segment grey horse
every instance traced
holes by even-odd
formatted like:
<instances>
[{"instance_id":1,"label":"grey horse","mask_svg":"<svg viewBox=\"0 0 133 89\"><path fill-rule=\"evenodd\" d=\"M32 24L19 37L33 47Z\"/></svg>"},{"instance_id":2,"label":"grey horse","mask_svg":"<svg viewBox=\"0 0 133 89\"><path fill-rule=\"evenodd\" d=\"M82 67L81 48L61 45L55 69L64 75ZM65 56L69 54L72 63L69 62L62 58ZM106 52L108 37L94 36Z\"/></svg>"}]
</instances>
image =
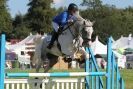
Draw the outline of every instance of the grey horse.
<instances>
[{"instance_id":1,"label":"grey horse","mask_svg":"<svg viewBox=\"0 0 133 89\"><path fill-rule=\"evenodd\" d=\"M39 72L39 70L42 64L44 67L44 72L47 72L53 65L57 63L60 56L64 56L62 57L67 58L74 60L75 59L79 59L78 54L82 54L79 56L83 59L89 58L89 54L86 52L84 47L92 45L91 44L91 38L93 31L93 22L84 19L78 14L75 15L76 19L75 22L73 24L69 24L64 27L64 29L58 38L58 42L53 43L55 44L54 45L51 50L47 49L47 48L49 37L48 35L41 37L43 36L36 36L34 40L36 46L35 50L34 61L36 65L36 72ZM60 44L60 49L57 47L58 43ZM54 56L54 57L52 56L53 54Z\"/></svg>"}]
</instances>

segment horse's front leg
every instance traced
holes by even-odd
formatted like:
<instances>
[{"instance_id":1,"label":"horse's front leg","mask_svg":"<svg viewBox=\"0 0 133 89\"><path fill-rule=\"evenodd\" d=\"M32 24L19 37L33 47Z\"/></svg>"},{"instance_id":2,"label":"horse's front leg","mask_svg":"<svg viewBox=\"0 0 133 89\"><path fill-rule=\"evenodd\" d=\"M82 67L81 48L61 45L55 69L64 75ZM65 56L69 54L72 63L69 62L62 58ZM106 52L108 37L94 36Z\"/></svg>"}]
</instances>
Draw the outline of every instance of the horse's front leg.
<instances>
[{"instance_id":1,"label":"horse's front leg","mask_svg":"<svg viewBox=\"0 0 133 89\"><path fill-rule=\"evenodd\" d=\"M38 60L36 64L36 73L39 73L39 71L41 67L42 63L42 60L38 58Z\"/></svg>"},{"instance_id":2,"label":"horse's front leg","mask_svg":"<svg viewBox=\"0 0 133 89\"><path fill-rule=\"evenodd\" d=\"M82 47L78 50L82 53L83 53L83 55L85 59L89 59L90 58L89 53L87 53L84 47Z\"/></svg>"},{"instance_id":3,"label":"horse's front leg","mask_svg":"<svg viewBox=\"0 0 133 89\"><path fill-rule=\"evenodd\" d=\"M89 47L91 47L92 41L92 36L93 30L88 30L90 31L87 31L89 41L88 39L88 43Z\"/></svg>"}]
</instances>

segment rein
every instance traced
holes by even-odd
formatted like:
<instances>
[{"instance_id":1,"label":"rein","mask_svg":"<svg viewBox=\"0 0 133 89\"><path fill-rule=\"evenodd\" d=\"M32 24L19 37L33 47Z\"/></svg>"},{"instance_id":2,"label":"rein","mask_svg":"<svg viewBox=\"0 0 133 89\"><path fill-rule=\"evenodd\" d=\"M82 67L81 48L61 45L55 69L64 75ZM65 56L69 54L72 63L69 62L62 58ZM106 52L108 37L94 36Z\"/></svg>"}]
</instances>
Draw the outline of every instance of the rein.
<instances>
[{"instance_id":1,"label":"rein","mask_svg":"<svg viewBox=\"0 0 133 89\"><path fill-rule=\"evenodd\" d=\"M71 27L73 24L74 26L74 23L78 20L75 21L71 24L67 26L67 27L63 29L61 33L65 31Z\"/></svg>"},{"instance_id":2,"label":"rein","mask_svg":"<svg viewBox=\"0 0 133 89\"><path fill-rule=\"evenodd\" d=\"M68 29L69 30L73 37L73 38L77 38L76 37L72 32L70 29L70 27L74 25L78 20L75 20L75 21L62 30L60 34L61 34Z\"/></svg>"}]
</instances>

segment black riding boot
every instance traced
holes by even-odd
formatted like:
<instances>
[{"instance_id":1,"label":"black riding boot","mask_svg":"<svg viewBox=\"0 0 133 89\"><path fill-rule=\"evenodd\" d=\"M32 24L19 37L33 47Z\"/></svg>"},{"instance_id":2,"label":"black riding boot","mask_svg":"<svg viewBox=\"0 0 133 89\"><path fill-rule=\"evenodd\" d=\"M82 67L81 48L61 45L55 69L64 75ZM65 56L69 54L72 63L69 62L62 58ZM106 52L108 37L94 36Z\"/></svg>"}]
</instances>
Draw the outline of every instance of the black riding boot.
<instances>
[{"instance_id":1,"label":"black riding boot","mask_svg":"<svg viewBox=\"0 0 133 89\"><path fill-rule=\"evenodd\" d=\"M58 33L56 32L54 32L52 36L51 40L48 46L46 47L49 49L51 49L55 41L55 39L56 41L58 37Z\"/></svg>"}]
</instances>

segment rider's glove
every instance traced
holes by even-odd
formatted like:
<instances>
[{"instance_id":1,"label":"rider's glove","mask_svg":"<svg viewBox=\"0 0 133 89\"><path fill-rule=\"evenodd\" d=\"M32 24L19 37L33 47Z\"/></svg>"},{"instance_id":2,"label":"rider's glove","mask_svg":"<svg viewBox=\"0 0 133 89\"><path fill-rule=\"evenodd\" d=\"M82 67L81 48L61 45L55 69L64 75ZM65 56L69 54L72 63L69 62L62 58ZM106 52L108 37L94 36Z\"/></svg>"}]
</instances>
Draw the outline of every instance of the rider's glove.
<instances>
[{"instance_id":1,"label":"rider's glove","mask_svg":"<svg viewBox=\"0 0 133 89\"><path fill-rule=\"evenodd\" d=\"M73 19L69 19L68 22L69 23L73 23L74 22Z\"/></svg>"}]
</instances>

